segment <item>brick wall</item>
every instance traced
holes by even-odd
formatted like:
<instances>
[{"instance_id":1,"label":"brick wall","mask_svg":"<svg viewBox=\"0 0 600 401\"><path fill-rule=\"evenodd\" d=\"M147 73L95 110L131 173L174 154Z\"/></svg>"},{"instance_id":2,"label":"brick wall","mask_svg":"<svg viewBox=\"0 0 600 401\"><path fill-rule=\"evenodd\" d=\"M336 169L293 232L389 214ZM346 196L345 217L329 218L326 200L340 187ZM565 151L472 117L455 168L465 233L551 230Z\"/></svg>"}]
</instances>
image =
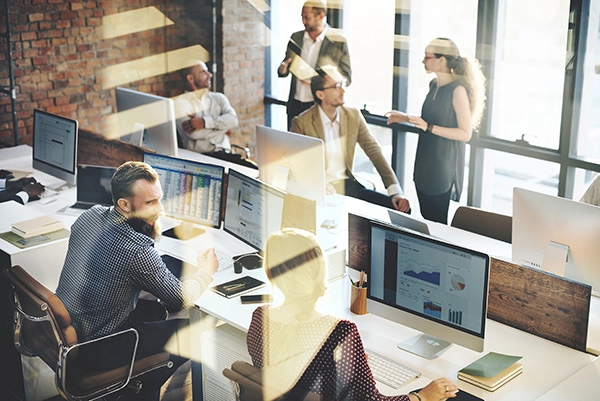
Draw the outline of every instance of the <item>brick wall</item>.
<instances>
[{"instance_id":1,"label":"brick wall","mask_svg":"<svg viewBox=\"0 0 600 401\"><path fill-rule=\"evenodd\" d=\"M13 42L13 65L16 84L19 143L31 144L33 108L38 108L77 119L81 127L102 133L107 131L107 122L115 111L114 87L123 86L163 96L172 97L182 92L183 88L175 70L177 63L172 57L183 49L199 49L221 66L214 79L216 90L225 92L239 114L240 124L232 139L234 143L245 144L250 140L254 125L263 121L263 80L262 17L246 0L225 0L219 3L217 13L222 22L222 30L216 31L216 45L213 45L213 23L212 0L121 0L111 1L24 0L11 3L10 14ZM10 97L2 95L0 99L0 147L13 145ZM0 37L0 85L8 87L7 42ZM108 25L108 19L118 16L122 18L134 10L138 13L113 25ZM0 12L0 31L4 31L4 8ZM156 20L156 26L140 26Z\"/></svg>"}]
</instances>

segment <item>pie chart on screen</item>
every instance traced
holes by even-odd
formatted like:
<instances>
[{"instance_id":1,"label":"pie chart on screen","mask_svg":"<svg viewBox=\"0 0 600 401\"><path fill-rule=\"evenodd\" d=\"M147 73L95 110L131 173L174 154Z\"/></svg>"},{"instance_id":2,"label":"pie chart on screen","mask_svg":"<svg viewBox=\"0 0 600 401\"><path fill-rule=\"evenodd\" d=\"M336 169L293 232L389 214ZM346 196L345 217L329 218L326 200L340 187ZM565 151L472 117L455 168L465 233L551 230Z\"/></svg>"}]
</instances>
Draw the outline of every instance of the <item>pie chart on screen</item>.
<instances>
[{"instance_id":1,"label":"pie chart on screen","mask_svg":"<svg viewBox=\"0 0 600 401\"><path fill-rule=\"evenodd\" d=\"M461 291L464 290L465 286L466 286L464 278L460 275L458 274L454 274L451 278L451 284L453 289L457 291Z\"/></svg>"}]
</instances>

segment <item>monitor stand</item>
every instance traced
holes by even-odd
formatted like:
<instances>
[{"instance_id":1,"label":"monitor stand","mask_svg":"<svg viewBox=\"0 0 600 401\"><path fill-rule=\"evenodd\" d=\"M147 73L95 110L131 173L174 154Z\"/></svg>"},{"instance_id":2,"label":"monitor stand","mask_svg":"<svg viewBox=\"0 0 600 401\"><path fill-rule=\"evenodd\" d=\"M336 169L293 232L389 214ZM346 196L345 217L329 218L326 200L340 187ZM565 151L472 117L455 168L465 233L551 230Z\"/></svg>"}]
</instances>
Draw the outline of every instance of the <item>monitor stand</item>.
<instances>
[{"instance_id":1,"label":"monitor stand","mask_svg":"<svg viewBox=\"0 0 600 401\"><path fill-rule=\"evenodd\" d=\"M434 359L438 357L450 347L451 343L426 334L420 334L402 343L398 344L398 348L405 350L409 352L427 359Z\"/></svg>"},{"instance_id":2,"label":"monitor stand","mask_svg":"<svg viewBox=\"0 0 600 401\"><path fill-rule=\"evenodd\" d=\"M547 249L544 255L544 258L541 265L541 270L563 277L565 273L566 265L568 260L569 246L552 241L550 241Z\"/></svg>"},{"instance_id":3,"label":"monitor stand","mask_svg":"<svg viewBox=\"0 0 600 401\"><path fill-rule=\"evenodd\" d=\"M206 231L202 229L195 227L193 223L184 221L180 224L174 227L163 232L161 235L181 240L187 240L202 234Z\"/></svg>"}]
</instances>

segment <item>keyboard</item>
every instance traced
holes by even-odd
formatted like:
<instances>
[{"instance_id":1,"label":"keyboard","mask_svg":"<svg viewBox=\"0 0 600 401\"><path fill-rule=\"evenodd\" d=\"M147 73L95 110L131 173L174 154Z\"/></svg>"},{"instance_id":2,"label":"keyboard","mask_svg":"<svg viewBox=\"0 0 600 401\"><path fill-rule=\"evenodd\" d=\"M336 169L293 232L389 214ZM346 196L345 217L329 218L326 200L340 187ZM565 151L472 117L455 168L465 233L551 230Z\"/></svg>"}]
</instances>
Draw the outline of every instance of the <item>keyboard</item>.
<instances>
[{"instance_id":1,"label":"keyboard","mask_svg":"<svg viewBox=\"0 0 600 401\"><path fill-rule=\"evenodd\" d=\"M380 382L392 388L397 389L409 381L421 376L420 372L372 352L367 352L368 362L374 377L376 381Z\"/></svg>"},{"instance_id":2,"label":"keyboard","mask_svg":"<svg viewBox=\"0 0 600 401\"><path fill-rule=\"evenodd\" d=\"M76 202L69 207L72 208L79 209L83 209L85 210L90 209L90 208L95 205L93 203L81 202Z\"/></svg>"},{"instance_id":3,"label":"keyboard","mask_svg":"<svg viewBox=\"0 0 600 401\"><path fill-rule=\"evenodd\" d=\"M200 250L187 245L183 242L178 240L169 240L163 238L158 244L158 250L164 253L181 260L192 265L197 266L197 255ZM215 249L216 256L219 262L219 266L218 271L224 270L233 266L233 259L225 254L225 253Z\"/></svg>"}]
</instances>

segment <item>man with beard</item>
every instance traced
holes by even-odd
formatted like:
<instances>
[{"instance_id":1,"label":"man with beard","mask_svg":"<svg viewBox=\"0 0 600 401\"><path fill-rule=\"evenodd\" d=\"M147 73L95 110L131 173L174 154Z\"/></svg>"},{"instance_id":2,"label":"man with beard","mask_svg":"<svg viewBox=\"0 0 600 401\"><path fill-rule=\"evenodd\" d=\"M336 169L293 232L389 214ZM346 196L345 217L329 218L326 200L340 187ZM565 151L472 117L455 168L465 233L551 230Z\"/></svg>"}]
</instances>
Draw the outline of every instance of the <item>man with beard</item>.
<instances>
[{"instance_id":1,"label":"man with beard","mask_svg":"<svg viewBox=\"0 0 600 401\"><path fill-rule=\"evenodd\" d=\"M136 358L140 358L160 352L182 324L182 319L162 320L165 316L157 317L143 311L136 310L140 291L147 291L175 309L189 308L212 281L212 276L219 266L213 249L198 255L198 269L190 278L182 281L170 271L153 245L161 232L157 221L163 210L161 199L163 195L158 175L151 166L141 162L126 162L118 168L111 181L113 207L95 206L82 214L72 226L68 249L56 294L62 300L72 319L79 341L87 341L132 327L139 332L139 340ZM161 386L180 365L186 361L184 357L172 355L173 369L162 368L142 376L142 390L134 397L124 399L158 400ZM83 350L90 361L99 367L110 366L123 362L128 344L101 342L92 349Z\"/></svg>"},{"instance_id":2,"label":"man with beard","mask_svg":"<svg viewBox=\"0 0 600 401\"><path fill-rule=\"evenodd\" d=\"M184 148L202 153L229 152L231 148L229 137L231 130L238 126L238 119L237 114L224 94L210 91L212 74L202 60L191 60L188 67L184 68L179 71L181 79L185 88L185 93L175 98L175 108L178 134Z\"/></svg>"}]
</instances>

